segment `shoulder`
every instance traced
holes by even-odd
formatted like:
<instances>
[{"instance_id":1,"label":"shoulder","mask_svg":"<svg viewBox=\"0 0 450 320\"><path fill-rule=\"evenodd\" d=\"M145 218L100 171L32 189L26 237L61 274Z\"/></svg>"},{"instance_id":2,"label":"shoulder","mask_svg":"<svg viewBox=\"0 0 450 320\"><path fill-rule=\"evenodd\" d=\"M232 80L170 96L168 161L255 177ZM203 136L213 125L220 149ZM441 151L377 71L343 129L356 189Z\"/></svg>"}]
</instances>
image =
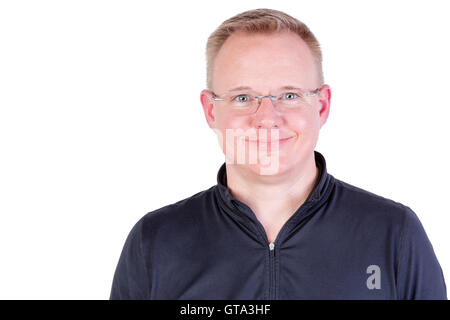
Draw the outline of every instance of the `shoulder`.
<instances>
[{"instance_id":1,"label":"shoulder","mask_svg":"<svg viewBox=\"0 0 450 320\"><path fill-rule=\"evenodd\" d=\"M352 237L362 243L373 244L374 242L385 249L390 248L391 252L398 254L406 239L413 237L416 238L423 230L416 214L410 207L402 203L350 184L336 179L330 202L330 217L335 229L341 232L352 234Z\"/></svg>"},{"instance_id":2,"label":"shoulder","mask_svg":"<svg viewBox=\"0 0 450 320\"><path fill-rule=\"evenodd\" d=\"M363 219L372 220L378 223L386 223L402 225L408 220L413 220L418 218L410 207L400 202L394 200L361 188L335 178L334 198L337 208L343 210L349 215Z\"/></svg>"},{"instance_id":3,"label":"shoulder","mask_svg":"<svg viewBox=\"0 0 450 320\"><path fill-rule=\"evenodd\" d=\"M213 203L214 199L214 186L210 188L194 194L188 197L146 213L138 222L141 226L141 230L145 233L151 232L153 230L164 228L169 228L173 230L177 228L187 228L201 218Z\"/></svg>"}]
</instances>

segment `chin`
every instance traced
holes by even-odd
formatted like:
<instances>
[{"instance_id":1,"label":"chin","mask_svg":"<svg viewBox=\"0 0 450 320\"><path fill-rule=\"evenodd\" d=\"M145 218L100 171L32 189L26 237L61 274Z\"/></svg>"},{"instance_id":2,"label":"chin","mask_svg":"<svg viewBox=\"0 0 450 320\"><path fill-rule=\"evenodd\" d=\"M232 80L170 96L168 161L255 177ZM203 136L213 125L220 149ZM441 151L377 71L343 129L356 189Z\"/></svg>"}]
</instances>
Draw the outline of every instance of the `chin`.
<instances>
[{"instance_id":1,"label":"chin","mask_svg":"<svg viewBox=\"0 0 450 320\"><path fill-rule=\"evenodd\" d=\"M230 163L238 166L244 170L260 176L280 176L288 174L300 164L304 159L305 152L304 148L299 149L296 145L290 145L286 144L277 149L274 153L271 152L271 148L267 151L263 151L255 146L257 144L251 144L245 148L245 157L239 162L236 157L237 152L234 153L234 157L232 156L226 159L234 159Z\"/></svg>"},{"instance_id":2,"label":"chin","mask_svg":"<svg viewBox=\"0 0 450 320\"><path fill-rule=\"evenodd\" d=\"M260 161L256 164L245 164L244 166L249 170L258 175L263 176L276 176L281 175L289 171L294 164L287 161L283 161L283 159L278 159L280 160L266 161L262 163Z\"/></svg>"}]
</instances>

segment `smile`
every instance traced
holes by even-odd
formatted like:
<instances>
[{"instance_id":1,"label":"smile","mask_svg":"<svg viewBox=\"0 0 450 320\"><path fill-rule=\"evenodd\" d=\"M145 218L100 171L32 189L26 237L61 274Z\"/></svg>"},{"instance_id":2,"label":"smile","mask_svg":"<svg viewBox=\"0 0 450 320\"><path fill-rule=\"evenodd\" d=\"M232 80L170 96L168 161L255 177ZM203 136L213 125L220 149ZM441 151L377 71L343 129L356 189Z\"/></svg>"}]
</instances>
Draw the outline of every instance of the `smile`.
<instances>
[{"instance_id":1,"label":"smile","mask_svg":"<svg viewBox=\"0 0 450 320\"><path fill-rule=\"evenodd\" d=\"M293 138L294 137L288 137L286 138L285 138L277 140L270 140L252 139L246 139L246 141L253 142L257 142L261 144L262 143L272 144L277 142L279 143L283 143Z\"/></svg>"}]
</instances>

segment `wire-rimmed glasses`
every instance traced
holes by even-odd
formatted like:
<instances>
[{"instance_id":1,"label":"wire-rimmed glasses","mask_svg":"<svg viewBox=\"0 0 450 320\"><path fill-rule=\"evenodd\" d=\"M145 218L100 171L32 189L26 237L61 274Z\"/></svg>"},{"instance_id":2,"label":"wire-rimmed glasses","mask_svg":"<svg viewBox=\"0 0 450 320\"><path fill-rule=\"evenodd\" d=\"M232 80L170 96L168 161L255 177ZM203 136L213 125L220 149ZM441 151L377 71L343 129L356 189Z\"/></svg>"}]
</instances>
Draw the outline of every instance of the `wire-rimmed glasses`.
<instances>
[{"instance_id":1,"label":"wire-rimmed glasses","mask_svg":"<svg viewBox=\"0 0 450 320\"><path fill-rule=\"evenodd\" d=\"M284 91L276 95L259 96L252 92L246 93L231 93L220 96L211 91L213 101L222 101L232 110L238 113L245 114L251 114L256 112L263 98L270 98L275 108L281 111L298 110L311 104L311 97L318 96L321 87L314 89L307 89L295 88Z\"/></svg>"}]
</instances>

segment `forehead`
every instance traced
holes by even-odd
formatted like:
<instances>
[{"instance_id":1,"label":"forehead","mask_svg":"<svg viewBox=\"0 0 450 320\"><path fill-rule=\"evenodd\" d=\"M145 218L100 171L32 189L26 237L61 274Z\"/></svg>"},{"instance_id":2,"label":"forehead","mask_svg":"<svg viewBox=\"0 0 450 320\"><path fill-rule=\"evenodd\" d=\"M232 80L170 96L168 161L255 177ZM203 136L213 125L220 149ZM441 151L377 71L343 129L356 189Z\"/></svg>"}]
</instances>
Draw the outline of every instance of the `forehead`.
<instances>
[{"instance_id":1,"label":"forehead","mask_svg":"<svg viewBox=\"0 0 450 320\"><path fill-rule=\"evenodd\" d=\"M257 90L273 90L286 85L294 85L306 87L313 87L317 82L317 69L311 51L305 42L295 33L284 31L270 34L251 34L243 32L235 32L227 39L219 51L214 62L213 77L213 86L216 91L226 90L232 87L243 86L249 86Z\"/></svg>"}]
</instances>

